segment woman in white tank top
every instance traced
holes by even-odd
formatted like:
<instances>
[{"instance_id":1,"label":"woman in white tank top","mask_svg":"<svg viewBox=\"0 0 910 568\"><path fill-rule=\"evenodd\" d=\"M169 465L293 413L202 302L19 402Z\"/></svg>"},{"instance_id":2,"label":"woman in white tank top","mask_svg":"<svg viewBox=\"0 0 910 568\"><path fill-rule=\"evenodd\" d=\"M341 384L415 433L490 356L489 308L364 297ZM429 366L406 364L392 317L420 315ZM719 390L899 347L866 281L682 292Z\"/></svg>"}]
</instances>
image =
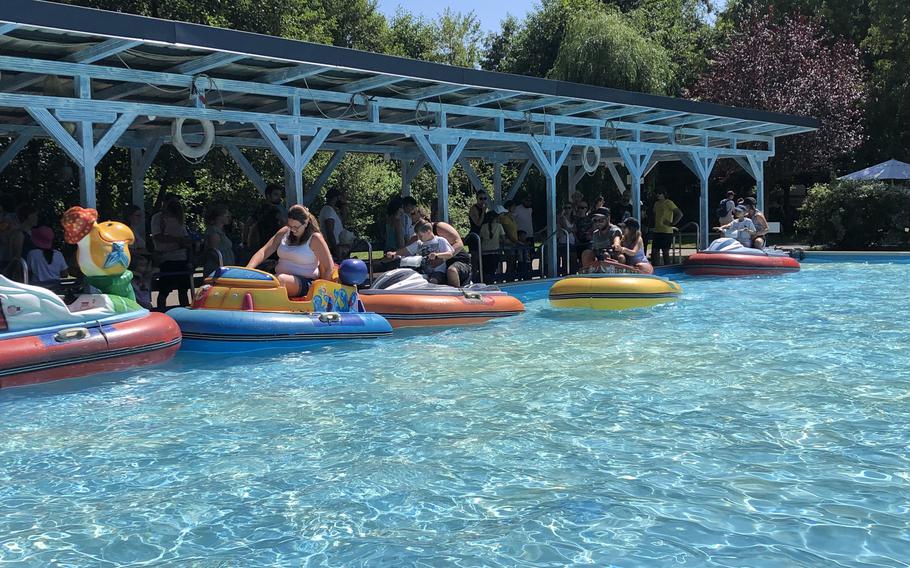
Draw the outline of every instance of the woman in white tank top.
<instances>
[{"instance_id":1,"label":"woman in white tank top","mask_svg":"<svg viewBox=\"0 0 910 568\"><path fill-rule=\"evenodd\" d=\"M277 251L279 259L275 271L280 283L287 288L289 298L306 295L311 281L317 278L330 279L334 264L327 244L319 229L318 222L308 209L300 205L294 205L289 209L287 225L283 227L258 251L254 254L246 266L253 269Z\"/></svg>"}]
</instances>

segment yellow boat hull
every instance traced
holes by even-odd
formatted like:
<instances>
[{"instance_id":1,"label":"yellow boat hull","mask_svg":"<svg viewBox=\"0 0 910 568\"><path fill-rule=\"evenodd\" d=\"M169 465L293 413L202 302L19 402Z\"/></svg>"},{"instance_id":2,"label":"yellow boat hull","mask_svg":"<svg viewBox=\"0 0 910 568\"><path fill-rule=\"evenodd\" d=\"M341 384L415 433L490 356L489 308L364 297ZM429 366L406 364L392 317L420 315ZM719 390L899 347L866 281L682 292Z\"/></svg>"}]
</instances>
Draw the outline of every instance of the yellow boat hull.
<instances>
[{"instance_id":1,"label":"yellow boat hull","mask_svg":"<svg viewBox=\"0 0 910 568\"><path fill-rule=\"evenodd\" d=\"M601 310L620 310L651 307L657 305L676 301L682 292L679 284L657 276L636 274L590 274L588 275L566 277L556 282L549 291L549 301L554 307L569 308L579 308Z\"/></svg>"}]
</instances>

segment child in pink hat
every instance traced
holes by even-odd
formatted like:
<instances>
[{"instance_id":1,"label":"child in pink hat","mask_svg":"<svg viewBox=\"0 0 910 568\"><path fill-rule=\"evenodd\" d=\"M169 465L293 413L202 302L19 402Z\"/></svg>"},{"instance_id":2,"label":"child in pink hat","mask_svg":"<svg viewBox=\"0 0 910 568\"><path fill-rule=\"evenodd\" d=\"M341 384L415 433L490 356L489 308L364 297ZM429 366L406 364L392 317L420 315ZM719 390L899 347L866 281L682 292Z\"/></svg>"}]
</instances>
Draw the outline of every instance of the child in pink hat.
<instances>
[{"instance_id":1,"label":"child in pink hat","mask_svg":"<svg viewBox=\"0 0 910 568\"><path fill-rule=\"evenodd\" d=\"M29 283L54 290L59 290L61 279L68 276L68 267L61 252L53 248L54 238L53 230L47 226L39 226L32 229L30 236L35 248L27 253L26 260L29 271Z\"/></svg>"}]
</instances>

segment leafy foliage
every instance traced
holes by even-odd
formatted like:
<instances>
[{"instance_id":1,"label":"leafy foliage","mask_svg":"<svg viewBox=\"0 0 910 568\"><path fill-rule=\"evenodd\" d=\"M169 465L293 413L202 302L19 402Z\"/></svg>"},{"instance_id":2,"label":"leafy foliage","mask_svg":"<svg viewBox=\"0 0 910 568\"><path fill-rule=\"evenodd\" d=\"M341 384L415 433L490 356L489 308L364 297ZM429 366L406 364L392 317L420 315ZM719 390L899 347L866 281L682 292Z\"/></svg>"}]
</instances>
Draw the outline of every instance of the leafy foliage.
<instances>
[{"instance_id":1,"label":"leafy foliage","mask_svg":"<svg viewBox=\"0 0 910 568\"><path fill-rule=\"evenodd\" d=\"M818 22L799 15L776 19L766 13L743 21L740 27L733 31L726 47L717 53L707 72L701 77L693 92L700 98L731 105L820 118L821 126L818 132L780 139L773 166L780 175L789 176L802 171L825 171L834 159L857 148L864 140L862 124L865 89L863 82L864 76L857 48L848 42L834 39Z\"/></svg>"},{"instance_id":2,"label":"leafy foliage","mask_svg":"<svg viewBox=\"0 0 910 568\"><path fill-rule=\"evenodd\" d=\"M860 249L878 245L899 243L906 246L910 235L910 189L881 182L836 181L828 184L819 184L810 188L807 198L800 211L801 215L797 225L813 244L823 244L843 249Z\"/></svg>"},{"instance_id":3,"label":"leafy foliage","mask_svg":"<svg viewBox=\"0 0 910 568\"><path fill-rule=\"evenodd\" d=\"M666 94L671 73L669 57L660 46L649 42L617 12L605 12L598 9L575 14L569 18L565 36L549 76L564 80L630 90Z\"/></svg>"},{"instance_id":4,"label":"leafy foliage","mask_svg":"<svg viewBox=\"0 0 910 568\"><path fill-rule=\"evenodd\" d=\"M869 140L867 150L864 154L871 163L893 158L905 160L910 159L910 83L907 70L910 59L910 4L902 0L868 0L871 7L871 27L863 45L872 60L869 85L868 123L869 131L877 134Z\"/></svg>"}]
</instances>

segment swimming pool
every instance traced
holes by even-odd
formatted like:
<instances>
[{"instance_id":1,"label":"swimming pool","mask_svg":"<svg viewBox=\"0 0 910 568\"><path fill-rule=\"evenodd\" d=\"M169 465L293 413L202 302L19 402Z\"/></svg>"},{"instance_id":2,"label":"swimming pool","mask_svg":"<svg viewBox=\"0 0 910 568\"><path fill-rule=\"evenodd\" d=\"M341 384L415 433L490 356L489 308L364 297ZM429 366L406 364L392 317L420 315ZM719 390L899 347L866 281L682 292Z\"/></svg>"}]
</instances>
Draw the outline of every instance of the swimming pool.
<instances>
[{"instance_id":1,"label":"swimming pool","mask_svg":"<svg viewBox=\"0 0 910 568\"><path fill-rule=\"evenodd\" d=\"M629 566L906 566L910 555L910 329L905 296L910 264L807 263L800 273L779 278L695 279L679 276L685 292L678 304L619 314L557 311L548 307L544 286L521 287L527 314L475 328L399 333L385 340L314 349L307 353L221 360L182 354L164 368L0 392L0 563L45 566L179 565L218 566L322 565L341 566L559 566L574 564Z\"/></svg>"}]
</instances>

